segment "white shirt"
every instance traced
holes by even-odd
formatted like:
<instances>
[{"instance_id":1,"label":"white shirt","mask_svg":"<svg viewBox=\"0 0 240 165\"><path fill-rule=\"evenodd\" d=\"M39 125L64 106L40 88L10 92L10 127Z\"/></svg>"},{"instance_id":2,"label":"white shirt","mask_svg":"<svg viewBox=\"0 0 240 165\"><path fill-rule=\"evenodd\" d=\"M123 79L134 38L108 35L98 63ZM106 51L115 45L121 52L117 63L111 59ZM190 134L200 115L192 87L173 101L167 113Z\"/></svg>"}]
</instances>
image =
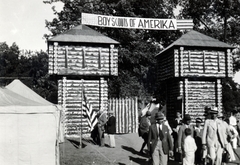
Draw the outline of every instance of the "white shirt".
<instances>
[{"instance_id":1,"label":"white shirt","mask_svg":"<svg viewBox=\"0 0 240 165\"><path fill-rule=\"evenodd\" d=\"M158 124L158 131L159 129L162 130L162 124Z\"/></svg>"},{"instance_id":2,"label":"white shirt","mask_svg":"<svg viewBox=\"0 0 240 165\"><path fill-rule=\"evenodd\" d=\"M233 126L236 126L237 125L237 121L235 116L230 116L229 119L229 124Z\"/></svg>"},{"instance_id":3,"label":"white shirt","mask_svg":"<svg viewBox=\"0 0 240 165\"><path fill-rule=\"evenodd\" d=\"M194 138L190 135L188 136L184 139L184 144L183 148L184 146L184 151L187 152L194 152L198 149L197 148Z\"/></svg>"}]
</instances>

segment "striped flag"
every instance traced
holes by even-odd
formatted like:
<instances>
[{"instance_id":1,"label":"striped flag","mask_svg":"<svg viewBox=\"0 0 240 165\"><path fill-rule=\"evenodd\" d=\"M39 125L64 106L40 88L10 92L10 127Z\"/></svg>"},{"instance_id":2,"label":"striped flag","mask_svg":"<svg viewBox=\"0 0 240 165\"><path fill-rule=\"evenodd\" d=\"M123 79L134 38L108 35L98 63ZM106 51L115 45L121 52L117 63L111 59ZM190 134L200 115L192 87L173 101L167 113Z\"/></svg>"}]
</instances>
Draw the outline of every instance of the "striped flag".
<instances>
[{"instance_id":1,"label":"striped flag","mask_svg":"<svg viewBox=\"0 0 240 165\"><path fill-rule=\"evenodd\" d=\"M88 118L87 119L88 125L90 129L90 131L92 131L94 127L97 123L97 115L95 111L93 111L92 106L89 102L87 98L84 89L83 91L83 103L81 104L83 104L82 108L83 106L84 117Z\"/></svg>"}]
</instances>

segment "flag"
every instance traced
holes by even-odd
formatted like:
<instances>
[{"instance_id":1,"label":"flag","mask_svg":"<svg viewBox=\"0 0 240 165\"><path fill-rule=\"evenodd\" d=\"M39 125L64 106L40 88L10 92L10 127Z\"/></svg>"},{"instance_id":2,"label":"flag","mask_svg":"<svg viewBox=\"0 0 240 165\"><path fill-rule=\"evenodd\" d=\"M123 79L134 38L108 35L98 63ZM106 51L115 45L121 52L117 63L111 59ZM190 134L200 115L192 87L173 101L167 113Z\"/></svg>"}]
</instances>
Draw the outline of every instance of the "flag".
<instances>
[{"instance_id":1,"label":"flag","mask_svg":"<svg viewBox=\"0 0 240 165\"><path fill-rule=\"evenodd\" d=\"M84 117L88 118L87 119L87 122L90 129L90 131L92 131L94 127L97 123L97 115L95 111L93 111L92 106L89 102L87 98L84 89L83 92L83 103L82 101L83 107L82 105L83 109L83 113Z\"/></svg>"}]
</instances>

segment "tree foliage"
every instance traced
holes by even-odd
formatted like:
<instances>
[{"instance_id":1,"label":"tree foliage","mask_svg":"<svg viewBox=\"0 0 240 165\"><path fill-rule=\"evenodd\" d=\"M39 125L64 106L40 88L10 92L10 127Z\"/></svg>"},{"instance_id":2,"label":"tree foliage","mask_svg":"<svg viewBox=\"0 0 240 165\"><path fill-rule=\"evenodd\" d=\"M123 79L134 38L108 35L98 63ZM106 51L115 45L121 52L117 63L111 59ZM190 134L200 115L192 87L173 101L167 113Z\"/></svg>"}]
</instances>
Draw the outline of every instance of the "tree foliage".
<instances>
[{"instance_id":1,"label":"tree foliage","mask_svg":"<svg viewBox=\"0 0 240 165\"><path fill-rule=\"evenodd\" d=\"M36 92L46 99L54 103L57 103L57 86L55 82L49 78L47 74L48 70L48 55L44 52L39 52L35 55L28 56L28 52L23 54L21 54L21 53L18 46L14 43L9 47L5 42L0 44L0 86L4 86L8 84L15 79L19 79L25 84L31 88Z\"/></svg>"}]
</instances>

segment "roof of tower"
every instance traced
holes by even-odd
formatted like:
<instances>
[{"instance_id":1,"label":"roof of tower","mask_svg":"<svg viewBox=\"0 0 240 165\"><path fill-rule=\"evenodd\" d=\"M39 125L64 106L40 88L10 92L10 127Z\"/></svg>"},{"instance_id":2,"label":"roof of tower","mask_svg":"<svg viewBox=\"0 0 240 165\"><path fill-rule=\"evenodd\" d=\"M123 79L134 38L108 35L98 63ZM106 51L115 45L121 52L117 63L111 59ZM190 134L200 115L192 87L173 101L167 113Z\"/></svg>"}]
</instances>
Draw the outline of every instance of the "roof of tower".
<instances>
[{"instance_id":1,"label":"roof of tower","mask_svg":"<svg viewBox=\"0 0 240 165\"><path fill-rule=\"evenodd\" d=\"M56 42L76 42L91 43L95 43L112 44L118 44L120 43L92 29L85 25L79 25L63 33L48 39L48 43L49 41Z\"/></svg>"},{"instance_id":2,"label":"roof of tower","mask_svg":"<svg viewBox=\"0 0 240 165\"><path fill-rule=\"evenodd\" d=\"M181 37L171 44L169 46L159 53L157 55L161 54L167 50L175 46L182 46L199 47L204 47L221 48L228 48L233 49L234 47L230 45L218 40L203 34L194 30L192 30L187 33L181 36Z\"/></svg>"}]
</instances>

